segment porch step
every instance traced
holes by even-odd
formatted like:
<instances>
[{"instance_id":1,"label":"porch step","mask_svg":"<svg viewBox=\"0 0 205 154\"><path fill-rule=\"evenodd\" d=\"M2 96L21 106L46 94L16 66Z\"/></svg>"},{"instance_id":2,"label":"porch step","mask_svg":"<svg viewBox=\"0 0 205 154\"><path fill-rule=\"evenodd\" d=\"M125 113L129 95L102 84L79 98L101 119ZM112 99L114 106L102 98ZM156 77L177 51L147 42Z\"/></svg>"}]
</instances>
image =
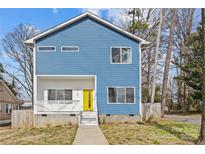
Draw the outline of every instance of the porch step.
<instances>
[{"instance_id":1,"label":"porch step","mask_svg":"<svg viewBox=\"0 0 205 154\"><path fill-rule=\"evenodd\" d=\"M79 124L84 125L98 125L98 121L97 114L96 112L83 112L81 118L81 123Z\"/></svg>"},{"instance_id":2,"label":"porch step","mask_svg":"<svg viewBox=\"0 0 205 154\"><path fill-rule=\"evenodd\" d=\"M86 112L82 112L83 117L84 116L88 115L92 115L95 116L93 115L97 116L97 113L94 111L90 111L88 112L87 110Z\"/></svg>"}]
</instances>

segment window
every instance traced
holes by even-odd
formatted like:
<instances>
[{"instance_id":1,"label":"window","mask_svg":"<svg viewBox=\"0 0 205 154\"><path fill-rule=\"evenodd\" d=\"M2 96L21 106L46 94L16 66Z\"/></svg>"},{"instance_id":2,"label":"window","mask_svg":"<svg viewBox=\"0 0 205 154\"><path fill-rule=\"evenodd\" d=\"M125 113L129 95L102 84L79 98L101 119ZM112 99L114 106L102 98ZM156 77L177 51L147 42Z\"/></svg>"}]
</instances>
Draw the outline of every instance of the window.
<instances>
[{"instance_id":1,"label":"window","mask_svg":"<svg viewBox=\"0 0 205 154\"><path fill-rule=\"evenodd\" d=\"M48 89L48 100L72 100L72 90L66 89Z\"/></svg>"},{"instance_id":2,"label":"window","mask_svg":"<svg viewBox=\"0 0 205 154\"><path fill-rule=\"evenodd\" d=\"M131 64L132 62L131 48L129 47L112 47L111 50L111 64Z\"/></svg>"},{"instance_id":3,"label":"window","mask_svg":"<svg viewBox=\"0 0 205 154\"><path fill-rule=\"evenodd\" d=\"M10 104L6 104L6 112L7 114L11 114L12 110L12 105Z\"/></svg>"},{"instance_id":4,"label":"window","mask_svg":"<svg viewBox=\"0 0 205 154\"><path fill-rule=\"evenodd\" d=\"M126 88L126 101L127 103L131 103L134 102L134 88Z\"/></svg>"},{"instance_id":5,"label":"window","mask_svg":"<svg viewBox=\"0 0 205 154\"><path fill-rule=\"evenodd\" d=\"M56 100L56 90L54 89L49 89L48 92L48 100Z\"/></svg>"},{"instance_id":6,"label":"window","mask_svg":"<svg viewBox=\"0 0 205 154\"><path fill-rule=\"evenodd\" d=\"M134 102L134 88L125 88L121 87L119 88L109 87L108 90L108 103L114 103L112 104L118 103L127 104L125 103L130 104L130 103L133 104Z\"/></svg>"},{"instance_id":7,"label":"window","mask_svg":"<svg viewBox=\"0 0 205 154\"><path fill-rule=\"evenodd\" d=\"M109 88L109 92L108 90L109 94L109 102L112 103L116 103L116 97L117 99L116 92L116 88Z\"/></svg>"},{"instance_id":8,"label":"window","mask_svg":"<svg viewBox=\"0 0 205 154\"><path fill-rule=\"evenodd\" d=\"M61 46L61 51L64 52L79 52L79 47L77 46Z\"/></svg>"},{"instance_id":9,"label":"window","mask_svg":"<svg viewBox=\"0 0 205 154\"><path fill-rule=\"evenodd\" d=\"M124 103L125 103L126 96L125 89L126 88L117 88L117 102Z\"/></svg>"},{"instance_id":10,"label":"window","mask_svg":"<svg viewBox=\"0 0 205 154\"><path fill-rule=\"evenodd\" d=\"M57 100L65 100L65 94L64 90L57 90Z\"/></svg>"},{"instance_id":11,"label":"window","mask_svg":"<svg viewBox=\"0 0 205 154\"><path fill-rule=\"evenodd\" d=\"M38 51L43 52L51 52L56 51L56 47L54 46L38 46Z\"/></svg>"},{"instance_id":12,"label":"window","mask_svg":"<svg viewBox=\"0 0 205 154\"><path fill-rule=\"evenodd\" d=\"M112 48L112 63L120 63L121 59L120 54L120 48Z\"/></svg>"},{"instance_id":13,"label":"window","mask_svg":"<svg viewBox=\"0 0 205 154\"><path fill-rule=\"evenodd\" d=\"M72 100L72 90L70 90L66 89L65 92L65 100Z\"/></svg>"}]
</instances>

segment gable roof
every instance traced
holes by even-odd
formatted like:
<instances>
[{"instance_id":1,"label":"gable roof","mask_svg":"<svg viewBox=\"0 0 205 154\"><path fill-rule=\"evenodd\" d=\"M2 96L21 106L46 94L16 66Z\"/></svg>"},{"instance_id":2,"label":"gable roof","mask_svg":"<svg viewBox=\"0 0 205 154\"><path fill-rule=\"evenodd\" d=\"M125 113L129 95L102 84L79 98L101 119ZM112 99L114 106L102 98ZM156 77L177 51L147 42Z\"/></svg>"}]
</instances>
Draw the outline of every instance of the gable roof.
<instances>
[{"instance_id":1,"label":"gable roof","mask_svg":"<svg viewBox=\"0 0 205 154\"><path fill-rule=\"evenodd\" d=\"M0 97L1 95L0 99L0 103L7 103L18 104L22 104L23 102L21 100L17 99L13 93L2 79L0 79Z\"/></svg>"},{"instance_id":2,"label":"gable roof","mask_svg":"<svg viewBox=\"0 0 205 154\"><path fill-rule=\"evenodd\" d=\"M78 21L81 19L85 18L86 17L90 17L90 18L95 20L99 22L104 25L105 25L114 30L127 36L128 37L140 42L142 43L140 44L149 44L151 43L137 36L132 34L121 28L113 24L89 12L86 12L82 14L67 21L54 27L43 32L32 37L25 41L28 44L33 44L35 40L39 39L60 29L65 27Z\"/></svg>"}]
</instances>

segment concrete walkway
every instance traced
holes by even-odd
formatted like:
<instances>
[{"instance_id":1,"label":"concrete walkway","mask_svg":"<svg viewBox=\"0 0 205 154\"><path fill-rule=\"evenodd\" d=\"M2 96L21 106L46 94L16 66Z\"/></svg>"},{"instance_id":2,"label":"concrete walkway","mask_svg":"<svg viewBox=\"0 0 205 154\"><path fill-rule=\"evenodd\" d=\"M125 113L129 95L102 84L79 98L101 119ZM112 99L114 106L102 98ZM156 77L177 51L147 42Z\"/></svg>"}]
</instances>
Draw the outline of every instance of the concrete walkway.
<instances>
[{"instance_id":1,"label":"concrete walkway","mask_svg":"<svg viewBox=\"0 0 205 154\"><path fill-rule=\"evenodd\" d=\"M82 125L78 127L77 133L73 144L76 145L107 145L109 144L104 135L99 127L100 126L94 125Z\"/></svg>"}]
</instances>

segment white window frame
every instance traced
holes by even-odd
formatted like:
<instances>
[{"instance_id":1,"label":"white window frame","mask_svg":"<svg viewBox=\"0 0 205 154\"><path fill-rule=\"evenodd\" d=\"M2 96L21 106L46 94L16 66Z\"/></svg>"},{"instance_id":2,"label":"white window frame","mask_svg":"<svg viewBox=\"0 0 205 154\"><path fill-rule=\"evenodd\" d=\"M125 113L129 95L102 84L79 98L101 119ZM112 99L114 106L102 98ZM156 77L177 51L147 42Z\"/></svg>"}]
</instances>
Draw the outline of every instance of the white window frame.
<instances>
[{"instance_id":1,"label":"white window frame","mask_svg":"<svg viewBox=\"0 0 205 154\"><path fill-rule=\"evenodd\" d=\"M56 52L56 46L38 46L37 49L38 52ZM54 47L54 50L39 50L40 47Z\"/></svg>"},{"instance_id":2,"label":"white window frame","mask_svg":"<svg viewBox=\"0 0 205 154\"><path fill-rule=\"evenodd\" d=\"M108 86L107 89L107 104L121 104L125 105L136 104L136 97L135 99L136 95L136 91L134 86ZM134 90L134 102L132 103L126 103L126 96L125 99L125 103L117 102L115 103L109 102L109 88L125 88L125 97L126 95L126 88L133 88Z\"/></svg>"},{"instance_id":3,"label":"white window frame","mask_svg":"<svg viewBox=\"0 0 205 154\"><path fill-rule=\"evenodd\" d=\"M128 46L111 46L110 49L110 64L132 64L132 47ZM120 54L122 52L122 48L129 48L130 50L130 62L128 63L120 63L122 62L118 63L113 63L112 60L112 48L120 48ZM121 60L120 59L120 61L121 61Z\"/></svg>"},{"instance_id":4,"label":"white window frame","mask_svg":"<svg viewBox=\"0 0 205 154\"><path fill-rule=\"evenodd\" d=\"M61 46L61 52L79 52L80 49L79 48L79 46ZM78 48L78 50L74 51L74 50L69 51L67 50L68 51L63 50L63 47L69 47L74 48Z\"/></svg>"},{"instance_id":5,"label":"white window frame","mask_svg":"<svg viewBox=\"0 0 205 154\"><path fill-rule=\"evenodd\" d=\"M56 100L58 99L54 100L49 100L48 97L49 97L47 93L47 100L50 101L73 101L73 89L69 89L55 88L50 88L52 89L47 89L47 91L50 90L56 90L55 97L56 99L57 97L57 91L60 90L71 90L72 92L72 100ZM65 96L65 95L64 94L64 96Z\"/></svg>"}]
</instances>

